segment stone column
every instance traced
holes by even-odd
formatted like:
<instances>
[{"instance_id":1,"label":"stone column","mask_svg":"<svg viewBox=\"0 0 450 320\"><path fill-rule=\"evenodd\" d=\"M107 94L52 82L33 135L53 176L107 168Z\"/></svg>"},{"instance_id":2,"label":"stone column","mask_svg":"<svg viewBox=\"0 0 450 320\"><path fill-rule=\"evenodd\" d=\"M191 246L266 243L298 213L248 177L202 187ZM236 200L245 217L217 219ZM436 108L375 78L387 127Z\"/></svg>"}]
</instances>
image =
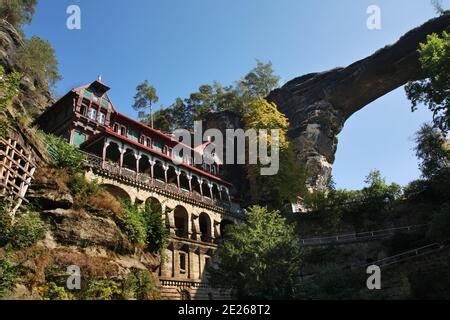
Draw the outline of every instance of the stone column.
<instances>
[{"instance_id":1,"label":"stone column","mask_svg":"<svg viewBox=\"0 0 450 320\"><path fill-rule=\"evenodd\" d=\"M220 230L220 222L213 220L213 230L214 234L213 236L215 240L216 240L220 239L221 235Z\"/></svg>"},{"instance_id":2,"label":"stone column","mask_svg":"<svg viewBox=\"0 0 450 320\"><path fill-rule=\"evenodd\" d=\"M198 179L198 184L199 182L201 196L203 197L203 188L202 187L203 183L203 179L199 178L201 179Z\"/></svg>"},{"instance_id":3,"label":"stone column","mask_svg":"<svg viewBox=\"0 0 450 320\"><path fill-rule=\"evenodd\" d=\"M163 166L165 177L165 181L166 185L168 181L168 176L167 174L169 167L167 164L163 164Z\"/></svg>"},{"instance_id":4,"label":"stone column","mask_svg":"<svg viewBox=\"0 0 450 320\"><path fill-rule=\"evenodd\" d=\"M193 230L192 231L192 236L191 238L195 240L199 240L197 238L200 234L199 220L199 216L194 214L192 214L192 226Z\"/></svg>"},{"instance_id":5,"label":"stone column","mask_svg":"<svg viewBox=\"0 0 450 320\"><path fill-rule=\"evenodd\" d=\"M126 151L126 149L124 147L120 148L119 146L120 157L119 164L120 174L122 171L123 161L124 155Z\"/></svg>"},{"instance_id":6,"label":"stone column","mask_svg":"<svg viewBox=\"0 0 450 320\"><path fill-rule=\"evenodd\" d=\"M171 236L175 236L175 221L173 211L173 209L166 207L165 208L165 216L167 222L168 220L169 226L169 231Z\"/></svg>"},{"instance_id":7,"label":"stone column","mask_svg":"<svg viewBox=\"0 0 450 320\"><path fill-rule=\"evenodd\" d=\"M175 171L175 172L177 176L177 184L179 190L181 186L180 185L180 180L181 170L177 168Z\"/></svg>"},{"instance_id":8,"label":"stone column","mask_svg":"<svg viewBox=\"0 0 450 320\"><path fill-rule=\"evenodd\" d=\"M136 153L135 151L134 156L136 160L136 177L138 176L139 172L139 162L142 156L140 153Z\"/></svg>"},{"instance_id":9,"label":"stone column","mask_svg":"<svg viewBox=\"0 0 450 320\"><path fill-rule=\"evenodd\" d=\"M102 168L106 167L105 166L107 150L108 146L109 148L110 142L110 141L106 139L104 142L102 157Z\"/></svg>"},{"instance_id":10,"label":"stone column","mask_svg":"<svg viewBox=\"0 0 450 320\"><path fill-rule=\"evenodd\" d=\"M208 181L208 186L210 190L210 195L212 200L214 200L213 191L212 192L213 184L209 182Z\"/></svg>"},{"instance_id":11,"label":"stone column","mask_svg":"<svg viewBox=\"0 0 450 320\"><path fill-rule=\"evenodd\" d=\"M189 174L188 172L187 177L189 185L189 190L190 192L194 191L192 189L192 174Z\"/></svg>"},{"instance_id":12,"label":"stone column","mask_svg":"<svg viewBox=\"0 0 450 320\"><path fill-rule=\"evenodd\" d=\"M196 251L198 247L194 245L189 245L188 250L188 278L191 279L195 279L197 272L196 274L195 261L195 251Z\"/></svg>"},{"instance_id":13,"label":"stone column","mask_svg":"<svg viewBox=\"0 0 450 320\"><path fill-rule=\"evenodd\" d=\"M153 159L149 159L149 163L151 167L151 178L154 179L154 166L156 163Z\"/></svg>"}]
</instances>

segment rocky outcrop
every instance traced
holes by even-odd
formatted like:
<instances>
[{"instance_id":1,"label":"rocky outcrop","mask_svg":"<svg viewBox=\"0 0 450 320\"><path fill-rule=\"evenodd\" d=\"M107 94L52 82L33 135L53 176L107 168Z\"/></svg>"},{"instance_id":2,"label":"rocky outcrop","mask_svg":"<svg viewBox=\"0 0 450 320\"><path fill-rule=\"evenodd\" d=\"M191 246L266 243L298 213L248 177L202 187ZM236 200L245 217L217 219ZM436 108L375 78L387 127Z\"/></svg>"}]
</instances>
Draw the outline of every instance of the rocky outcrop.
<instances>
[{"instance_id":1,"label":"rocky outcrop","mask_svg":"<svg viewBox=\"0 0 450 320\"><path fill-rule=\"evenodd\" d=\"M14 106L19 114L26 114L34 117L42 112L45 108L53 103L51 94L46 86L42 84L32 75L21 68L17 60L17 51L24 43L21 34L10 24L6 20L0 19L0 63L5 69L7 73L16 71L21 73L23 77L20 83L20 93L19 98L14 101Z\"/></svg>"},{"instance_id":2,"label":"rocky outcrop","mask_svg":"<svg viewBox=\"0 0 450 320\"><path fill-rule=\"evenodd\" d=\"M353 114L371 102L411 80L415 80L421 77L421 73L417 51L420 43L425 41L428 34L439 33L448 28L450 19L450 12L427 22L421 26L408 32L394 44L377 51L373 55L356 62L345 68L338 68L325 72L308 74L291 80L282 87L270 93L268 100L276 103L280 111L288 117L290 124L289 135L293 142L296 158L299 165L306 165L309 178L308 184L313 189L321 189L325 188L330 178L338 141L337 136L341 131L346 120Z\"/></svg>"}]
</instances>

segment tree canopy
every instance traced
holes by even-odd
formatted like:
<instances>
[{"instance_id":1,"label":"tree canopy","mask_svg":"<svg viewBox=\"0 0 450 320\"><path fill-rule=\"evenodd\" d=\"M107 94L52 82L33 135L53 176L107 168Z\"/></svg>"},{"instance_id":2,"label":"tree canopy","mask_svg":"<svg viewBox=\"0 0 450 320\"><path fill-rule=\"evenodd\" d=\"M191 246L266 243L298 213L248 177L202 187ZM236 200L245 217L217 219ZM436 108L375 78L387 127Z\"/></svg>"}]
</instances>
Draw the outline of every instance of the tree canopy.
<instances>
[{"instance_id":1,"label":"tree canopy","mask_svg":"<svg viewBox=\"0 0 450 320\"><path fill-rule=\"evenodd\" d=\"M419 53L424 79L408 83L405 88L408 97L412 103L412 111L416 110L418 105L424 103L433 113L433 121L435 126L440 128L446 135L450 127L450 33L444 31L442 35L432 34L427 37L427 42L420 44Z\"/></svg>"},{"instance_id":2,"label":"tree canopy","mask_svg":"<svg viewBox=\"0 0 450 320\"><path fill-rule=\"evenodd\" d=\"M140 84L136 88L136 93L134 97L134 102L133 107L136 111L140 111L139 119L144 120L149 117L149 114L145 112L149 109L150 113L150 124L151 124L153 128L153 118L152 112L153 104L158 102L159 99L155 88L149 84L148 80L146 80Z\"/></svg>"},{"instance_id":3,"label":"tree canopy","mask_svg":"<svg viewBox=\"0 0 450 320\"><path fill-rule=\"evenodd\" d=\"M230 287L235 289L239 299L291 299L297 276L299 272L301 257L298 241L295 236L293 226L288 224L278 211L270 211L263 207L255 206L248 210L248 219L245 223L228 226L226 230L227 240L221 243L215 257L216 264L208 268L209 280L212 286L226 288Z\"/></svg>"},{"instance_id":4,"label":"tree canopy","mask_svg":"<svg viewBox=\"0 0 450 320\"><path fill-rule=\"evenodd\" d=\"M37 0L2 0L0 3L0 17L4 19L16 27L20 27L24 24L29 24L32 20L37 2Z\"/></svg>"}]
</instances>

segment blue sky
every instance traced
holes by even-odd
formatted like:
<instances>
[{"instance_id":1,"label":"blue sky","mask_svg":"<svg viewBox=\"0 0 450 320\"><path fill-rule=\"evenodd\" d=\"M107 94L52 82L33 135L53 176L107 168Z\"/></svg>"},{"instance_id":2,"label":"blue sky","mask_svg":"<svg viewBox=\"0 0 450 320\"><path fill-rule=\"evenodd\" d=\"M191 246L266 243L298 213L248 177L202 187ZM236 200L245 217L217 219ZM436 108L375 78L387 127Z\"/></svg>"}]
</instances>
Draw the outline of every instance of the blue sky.
<instances>
[{"instance_id":1,"label":"blue sky","mask_svg":"<svg viewBox=\"0 0 450 320\"><path fill-rule=\"evenodd\" d=\"M238 79L255 65L255 60L272 61L274 69L284 82L303 74L347 65L372 53L383 46L394 42L407 31L436 15L429 0L342 0L338 1L328 0L230 0L226 1L210 0L40 0L32 25L25 27L27 36L38 35L50 41L55 48L63 80L58 83L56 90L60 95L74 87L93 81L100 74L111 89L110 94L118 110L133 117L137 115L131 108L136 85L147 78L157 89L161 105L169 105L178 97L185 97L201 85L216 80L226 85ZM387 180L405 184L420 175L413 149L413 137L420 124L431 119L431 114L425 109L411 114L409 102L401 88L381 98L351 117L339 137L339 143L333 174L337 187L352 189L361 187L365 176L373 169L379 169ZM81 7L82 30L66 29L67 7L73 4ZM381 30L370 30L366 28L367 7L374 4L381 8Z\"/></svg>"}]
</instances>

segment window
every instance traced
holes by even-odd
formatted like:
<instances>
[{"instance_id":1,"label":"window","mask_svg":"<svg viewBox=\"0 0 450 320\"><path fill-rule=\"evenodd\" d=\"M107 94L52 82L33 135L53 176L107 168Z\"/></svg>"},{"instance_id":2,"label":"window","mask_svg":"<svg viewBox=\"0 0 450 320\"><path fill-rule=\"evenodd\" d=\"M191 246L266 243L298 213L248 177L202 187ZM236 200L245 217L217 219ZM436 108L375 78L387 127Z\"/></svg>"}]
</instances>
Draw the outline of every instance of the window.
<instances>
[{"instance_id":1,"label":"window","mask_svg":"<svg viewBox=\"0 0 450 320\"><path fill-rule=\"evenodd\" d=\"M83 105L80 107L80 112L82 115L86 115L86 111L87 107Z\"/></svg>"},{"instance_id":2,"label":"window","mask_svg":"<svg viewBox=\"0 0 450 320\"><path fill-rule=\"evenodd\" d=\"M116 122L116 124L114 124L113 129L114 132L119 133L119 126Z\"/></svg>"},{"instance_id":3,"label":"window","mask_svg":"<svg viewBox=\"0 0 450 320\"><path fill-rule=\"evenodd\" d=\"M90 111L89 112L88 117L93 120L96 120L97 118L97 110L96 110L92 108L88 110Z\"/></svg>"},{"instance_id":4,"label":"window","mask_svg":"<svg viewBox=\"0 0 450 320\"><path fill-rule=\"evenodd\" d=\"M105 119L106 115L105 114L101 112L100 114L99 112L98 121L100 124L104 124L105 123Z\"/></svg>"},{"instance_id":5,"label":"window","mask_svg":"<svg viewBox=\"0 0 450 320\"><path fill-rule=\"evenodd\" d=\"M108 107L108 103L109 104L107 99L106 98L102 98L101 103L102 106L106 108Z\"/></svg>"},{"instance_id":6,"label":"window","mask_svg":"<svg viewBox=\"0 0 450 320\"><path fill-rule=\"evenodd\" d=\"M140 140L140 144L145 145L145 136L141 136Z\"/></svg>"},{"instance_id":7,"label":"window","mask_svg":"<svg viewBox=\"0 0 450 320\"><path fill-rule=\"evenodd\" d=\"M150 138L146 138L146 145L147 147L151 147L151 139Z\"/></svg>"},{"instance_id":8,"label":"window","mask_svg":"<svg viewBox=\"0 0 450 320\"><path fill-rule=\"evenodd\" d=\"M121 135L125 136L126 134L126 127L125 126L121 126L120 133Z\"/></svg>"},{"instance_id":9,"label":"window","mask_svg":"<svg viewBox=\"0 0 450 320\"><path fill-rule=\"evenodd\" d=\"M185 274L186 272L186 254L184 253L180 253L179 256L179 260L180 272L181 274Z\"/></svg>"},{"instance_id":10,"label":"window","mask_svg":"<svg viewBox=\"0 0 450 320\"><path fill-rule=\"evenodd\" d=\"M127 133L127 137L132 140L138 142L140 137L140 134L137 132L133 130L129 129Z\"/></svg>"},{"instance_id":11,"label":"window","mask_svg":"<svg viewBox=\"0 0 450 320\"><path fill-rule=\"evenodd\" d=\"M87 98L87 99L91 99L92 95L92 93L86 90L85 89L83 96Z\"/></svg>"},{"instance_id":12,"label":"window","mask_svg":"<svg viewBox=\"0 0 450 320\"><path fill-rule=\"evenodd\" d=\"M78 146L85 142L86 138L86 136L80 132L75 130L74 132L73 139L73 144L77 146Z\"/></svg>"}]
</instances>

